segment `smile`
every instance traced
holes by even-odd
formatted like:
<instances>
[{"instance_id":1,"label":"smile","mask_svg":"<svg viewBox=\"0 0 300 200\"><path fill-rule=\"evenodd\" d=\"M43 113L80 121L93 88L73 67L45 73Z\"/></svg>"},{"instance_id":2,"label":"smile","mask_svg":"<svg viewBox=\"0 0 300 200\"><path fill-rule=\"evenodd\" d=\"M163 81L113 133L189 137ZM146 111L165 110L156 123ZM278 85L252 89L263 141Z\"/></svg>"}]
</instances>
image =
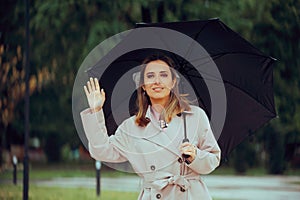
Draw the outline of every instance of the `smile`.
<instances>
[{"instance_id":1,"label":"smile","mask_svg":"<svg viewBox=\"0 0 300 200\"><path fill-rule=\"evenodd\" d=\"M151 89L155 91L155 92L159 92L163 90L165 88L161 87L155 87Z\"/></svg>"}]
</instances>

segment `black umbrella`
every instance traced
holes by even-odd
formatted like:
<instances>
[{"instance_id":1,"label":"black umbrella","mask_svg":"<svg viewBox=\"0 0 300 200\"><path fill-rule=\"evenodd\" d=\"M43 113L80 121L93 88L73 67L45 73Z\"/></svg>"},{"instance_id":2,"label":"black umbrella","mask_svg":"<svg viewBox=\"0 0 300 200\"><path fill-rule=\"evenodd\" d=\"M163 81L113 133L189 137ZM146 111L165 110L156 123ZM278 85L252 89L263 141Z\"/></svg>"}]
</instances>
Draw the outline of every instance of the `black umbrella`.
<instances>
[{"instance_id":1,"label":"black umbrella","mask_svg":"<svg viewBox=\"0 0 300 200\"><path fill-rule=\"evenodd\" d=\"M129 115L134 113L135 86L133 81L128 81L146 56L155 53L163 53L173 58L177 64L176 70L182 75L181 84L183 92L191 94L192 100L196 99L199 106L205 110L211 121L212 128L222 151L222 158L226 157L237 144L264 124L277 115L274 106L272 65L275 59L265 55L218 19L196 21L142 24L137 24L136 29L131 30L124 38L95 65L88 70L89 75L100 79L101 85L106 89L107 99L104 108L109 132L113 133L119 123ZM119 107L127 108L125 110Z\"/></svg>"}]
</instances>

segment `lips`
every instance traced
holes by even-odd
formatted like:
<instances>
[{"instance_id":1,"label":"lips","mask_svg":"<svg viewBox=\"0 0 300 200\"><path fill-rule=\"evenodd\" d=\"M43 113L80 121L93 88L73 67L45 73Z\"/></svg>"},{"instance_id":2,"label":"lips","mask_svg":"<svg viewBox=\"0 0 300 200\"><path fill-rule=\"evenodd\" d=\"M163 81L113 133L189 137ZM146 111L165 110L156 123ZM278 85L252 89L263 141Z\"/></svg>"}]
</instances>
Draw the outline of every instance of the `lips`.
<instances>
[{"instance_id":1,"label":"lips","mask_svg":"<svg viewBox=\"0 0 300 200\"><path fill-rule=\"evenodd\" d=\"M165 88L161 87L155 87L151 89L154 90L152 91L159 92L161 91Z\"/></svg>"}]
</instances>

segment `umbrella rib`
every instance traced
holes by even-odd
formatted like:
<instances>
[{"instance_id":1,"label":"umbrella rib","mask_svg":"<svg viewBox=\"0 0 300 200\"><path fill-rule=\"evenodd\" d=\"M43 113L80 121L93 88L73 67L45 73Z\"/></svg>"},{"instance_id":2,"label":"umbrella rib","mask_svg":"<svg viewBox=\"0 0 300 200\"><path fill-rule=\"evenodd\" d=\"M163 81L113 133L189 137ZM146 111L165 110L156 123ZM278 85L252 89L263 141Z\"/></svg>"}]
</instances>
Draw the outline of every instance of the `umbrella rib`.
<instances>
[{"instance_id":1,"label":"umbrella rib","mask_svg":"<svg viewBox=\"0 0 300 200\"><path fill-rule=\"evenodd\" d=\"M190 45L189 49L186 53L184 57L185 59L189 53L190 55L190 53L195 45L195 44L199 44L198 40L197 42L197 38L198 38L200 34L208 24L212 23L214 21L210 21L210 20L206 22L198 32L194 38L192 38L193 40L191 41L193 41ZM201 43L200 45L202 46Z\"/></svg>"},{"instance_id":2,"label":"umbrella rib","mask_svg":"<svg viewBox=\"0 0 300 200\"><path fill-rule=\"evenodd\" d=\"M249 93L243 89L236 85L231 83L231 82L224 80L212 79L200 77L205 81L205 80L217 82L220 83L222 83L230 85L235 88L236 88L240 91L241 91L246 94L254 100L259 104L265 108L265 106L260 102L256 99ZM193 75L188 75L188 79L191 84L192 80L189 78L192 77L199 78L199 76ZM266 108L269 112L275 114L273 111L267 108Z\"/></svg>"},{"instance_id":3,"label":"umbrella rib","mask_svg":"<svg viewBox=\"0 0 300 200\"><path fill-rule=\"evenodd\" d=\"M269 56L266 56L253 53L243 52L227 52L225 53L221 53L213 55L209 55L198 59L190 60L191 63L192 61L192 63L200 59L200 60L203 59L211 57L213 61L214 61L226 55L231 54L244 54L258 56L267 58L273 60L277 60ZM202 63L195 67L196 68L197 68L202 65L211 62L211 60L207 61L203 63ZM185 68L183 67L186 66L187 60L186 62L182 63L184 62L180 63L181 64L185 65L184 66L179 65L181 66L179 67L183 69ZM192 70L193 70L193 68L189 68L191 69L185 70L186 72Z\"/></svg>"},{"instance_id":4,"label":"umbrella rib","mask_svg":"<svg viewBox=\"0 0 300 200\"><path fill-rule=\"evenodd\" d=\"M276 59L272 57L264 55L248 52L244 52L240 51L242 52L236 51L237 52L231 51L233 52L227 52L215 54L212 54L201 58L199 59L207 58L211 57L214 60L218 59L226 55L231 54L244 54L257 56L262 57L264 57L275 61ZM191 60L191 62L196 61L196 58L195 60ZM198 58L197 60L199 60Z\"/></svg>"},{"instance_id":5,"label":"umbrella rib","mask_svg":"<svg viewBox=\"0 0 300 200\"><path fill-rule=\"evenodd\" d=\"M252 99L264 108L270 112L270 113L275 114L274 111L273 111L268 108L267 108L260 102L256 99L249 93L243 89L236 85L228 81L222 79L222 80L217 79L205 78L204 79L201 75L201 79L205 80L212 81L220 83L222 83L230 85L235 88L236 88L240 91L246 94ZM187 74L187 78L191 84L192 82L191 77L198 78L200 78L199 76L193 75L191 74ZM197 96L200 94L196 94Z\"/></svg>"},{"instance_id":6,"label":"umbrella rib","mask_svg":"<svg viewBox=\"0 0 300 200\"><path fill-rule=\"evenodd\" d=\"M222 81L225 83L223 84L228 84L234 87L235 88L236 88L240 91L246 94L252 99L256 102L262 107L271 113L275 115L277 114L275 113L271 110L268 108L267 108L260 102L249 93L238 86L231 83L227 81Z\"/></svg>"},{"instance_id":7,"label":"umbrella rib","mask_svg":"<svg viewBox=\"0 0 300 200\"><path fill-rule=\"evenodd\" d=\"M214 61L226 55L231 54L248 54L250 53L242 52L230 52L226 53L222 53L214 55L212 59L213 59L213 62ZM273 58L268 56L264 56L256 54L252 53L254 54L250 54L253 55L263 57L267 58L268 59L275 60L277 60ZM207 61L195 67L197 69L202 65L204 65L212 61L212 60L208 60L210 61ZM203 71L199 71L202 73L206 75L209 75L209 76L214 77L215 77L217 81L219 79L215 76L212 76L210 73L210 75L204 72ZM190 67L190 68L185 70L185 72L187 72L188 74L188 72L193 70L195 68ZM196 60L193 60L190 62L194 62ZM209 57L208 55L206 58ZM187 63L186 61L185 65Z\"/></svg>"},{"instance_id":8,"label":"umbrella rib","mask_svg":"<svg viewBox=\"0 0 300 200\"><path fill-rule=\"evenodd\" d=\"M244 54L257 56L262 57L268 58L275 61L276 59L269 56L264 55L250 52L240 52L236 51L235 53L234 51L232 52L220 53L213 55L210 56L214 59L212 60L216 60L214 58L218 59L219 58L226 55L231 54Z\"/></svg>"}]
</instances>

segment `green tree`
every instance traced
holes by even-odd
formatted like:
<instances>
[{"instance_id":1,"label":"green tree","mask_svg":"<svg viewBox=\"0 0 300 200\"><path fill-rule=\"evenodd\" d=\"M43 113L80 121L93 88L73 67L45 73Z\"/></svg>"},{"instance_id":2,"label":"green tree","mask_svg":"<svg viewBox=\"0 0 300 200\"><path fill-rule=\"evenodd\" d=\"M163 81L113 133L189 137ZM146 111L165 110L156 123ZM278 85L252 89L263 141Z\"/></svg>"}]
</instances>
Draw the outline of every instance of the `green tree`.
<instances>
[{"instance_id":1,"label":"green tree","mask_svg":"<svg viewBox=\"0 0 300 200\"><path fill-rule=\"evenodd\" d=\"M300 40L299 36L300 32L300 12L299 14L300 5L299 1L290 0L286 1L278 0L274 0L267 3L262 11L260 20L255 23L252 36L258 47L268 54L273 56L278 59L274 69L275 99L278 115L279 117L271 122L269 127L265 128L267 136L264 140L269 151L269 172L277 174L283 172L286 166L284 156L286 155L285 150L288 145L294 145L296 146L300 144L300 119L299 114L300 110L300 96L299 89L300 81L299 77L300 71L300 60L298 56L300 52ZM295 133L292 135L299 135L288 140L290 133ZM288 153L294 153L296 151Z\"/></svg>"}]
</instances>

